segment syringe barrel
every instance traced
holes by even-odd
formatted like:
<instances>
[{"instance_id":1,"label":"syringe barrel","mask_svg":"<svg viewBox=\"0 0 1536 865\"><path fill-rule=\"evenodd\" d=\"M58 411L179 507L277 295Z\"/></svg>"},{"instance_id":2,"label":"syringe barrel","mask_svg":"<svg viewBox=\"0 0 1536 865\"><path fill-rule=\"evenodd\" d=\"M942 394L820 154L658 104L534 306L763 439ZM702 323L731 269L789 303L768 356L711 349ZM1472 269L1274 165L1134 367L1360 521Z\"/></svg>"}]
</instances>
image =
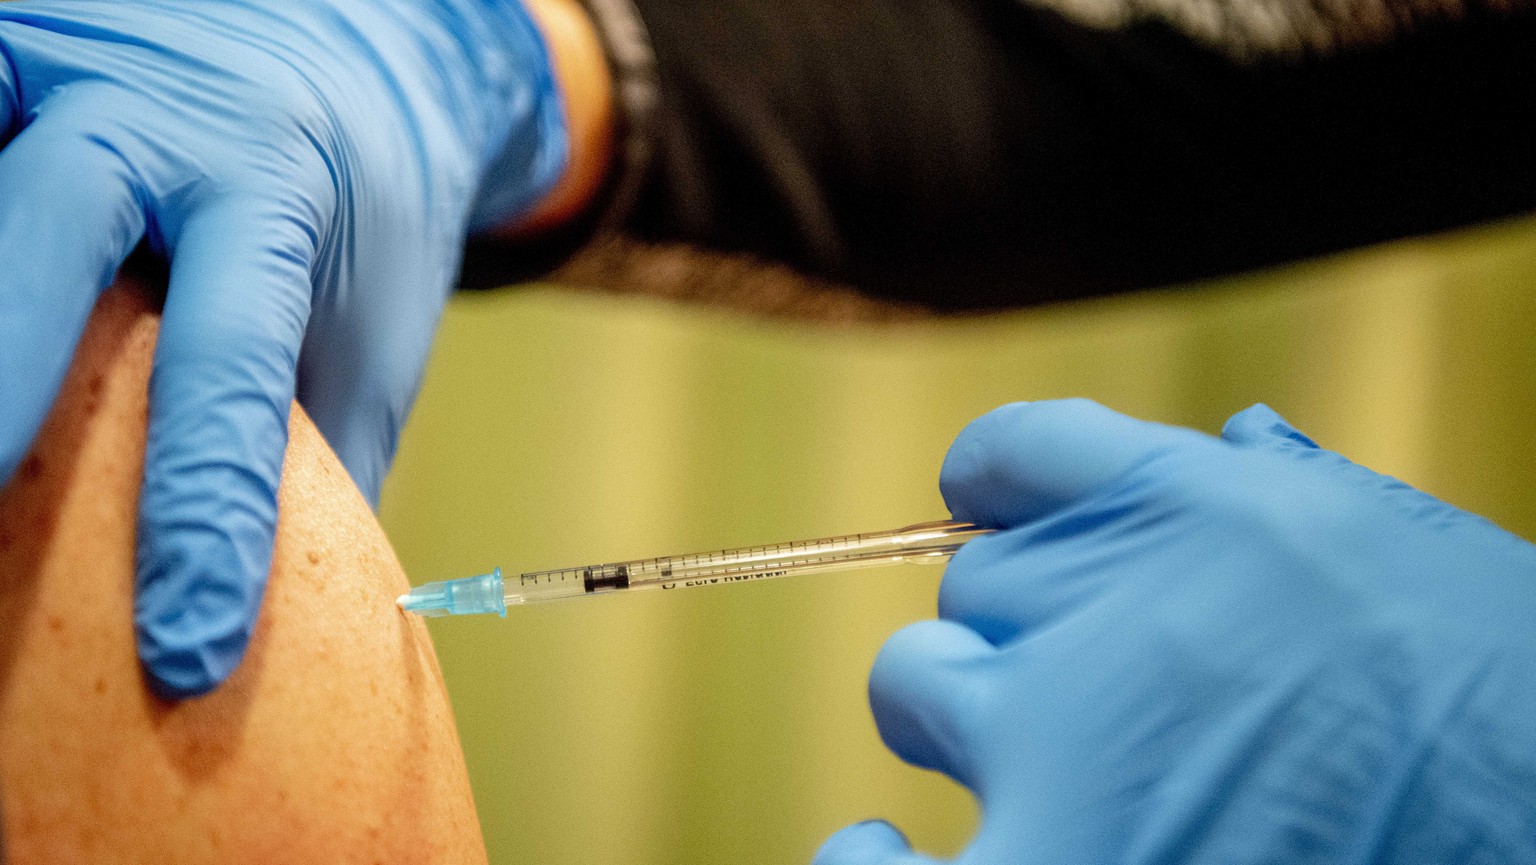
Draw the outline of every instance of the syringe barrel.
<instances>
[{"instance_id":1,"label":"syringe barrel","mask_svg":"<svg viewBox=\"0 0 1536 865\"><path fill-rule=\"evenodd\" d=\"M852 569L884 561L932 562L945 560L963 542L988 531L969 524L944 521L909 526L895 531L868 533L677 556L612 563L523 574L506 582L506 603L510 605L530 601L590 595L628 589L666 589L771 578L802 573Z\"/></svg>"},{"instance_id":2,"label":"syringe barrel","mask_svg":"<svg viewBox=\"0 0 1536 865\"><path fill-rule=\"evenodd\" d=\"M506 580L505 604L513 604L582 596L629 587L628 563L620 563L522 574Z\"/></svg>"},{"instance_id":3,"label":"syringe barrel","mask_svg":"<svg viewBox=\"0 0 1536 865\"><path fill-rule=\"evenodd\" d=\"M773 578L795 574L851 569L884 562L944 562L962 543L990 531L965 523L943 521L913 525L894 531L832 537L770 545L528 573L504 580L499 568L489 574L422 585L398 600L403 609L428 616L454 615L493 612L504 616L507 605L636 589L667 589Z\"/></svg>"}]
</instances>

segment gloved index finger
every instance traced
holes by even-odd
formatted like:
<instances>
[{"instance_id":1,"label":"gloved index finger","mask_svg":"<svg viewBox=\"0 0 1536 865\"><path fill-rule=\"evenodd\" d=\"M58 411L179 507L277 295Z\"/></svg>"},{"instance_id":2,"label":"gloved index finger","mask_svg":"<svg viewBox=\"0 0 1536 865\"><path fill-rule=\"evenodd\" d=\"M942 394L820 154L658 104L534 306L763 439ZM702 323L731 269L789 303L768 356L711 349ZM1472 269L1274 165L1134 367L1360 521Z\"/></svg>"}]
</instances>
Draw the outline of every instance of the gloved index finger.
<instances>
[{"instance_id":1,"label":"gloved index finger","mask_svg":"<svg viewBox=\"0 0 1536 865\"><path fill-rule=\"evenodd\" d=\"M1085 399L1008 404L975 420L961 432L946 455L940 477L941 492L954 518L992 528L1007 528L1027 523L1073 504L1154 457L1185 446L1209 443L1210 439L1194 431L1133 419Z\"/></svg>"},{"instance_id":2,"label":"gloved index finger","mask_svg":"<svg viewBox=\"0 0 1536 865\"><path fill-rule=\"evenodd\" d=\"M139 521L136 620L139 653L153 686L164 696L179 698L203 694L223 682L242 658L254 627L272 556L279 484L298 352L309 314L311 235L284 205L257 200L214 204L194 214L173 240L171 277L150 386L150 419Z\"/></svg>"}]
</instances>

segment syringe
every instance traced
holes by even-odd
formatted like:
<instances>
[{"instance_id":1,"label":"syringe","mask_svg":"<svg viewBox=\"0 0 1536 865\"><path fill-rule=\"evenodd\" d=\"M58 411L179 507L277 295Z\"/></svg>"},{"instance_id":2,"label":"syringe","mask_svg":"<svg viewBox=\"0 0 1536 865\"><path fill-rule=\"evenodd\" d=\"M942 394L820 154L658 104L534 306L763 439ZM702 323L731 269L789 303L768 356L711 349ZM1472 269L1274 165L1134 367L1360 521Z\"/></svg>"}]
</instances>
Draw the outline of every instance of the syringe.
<instances>
[{"instance_id":1,"label":"syringe","mask_svg":"<svg viewBox=\"0 0 1536 865\"><path fill-rule=\"evenodd\" d=\"M484 575L424 584L397 598L400 608L428 617L495 612L505 617L507 605L639 589L675 589L907 562L944 562L965 542L992 531L966 523L939 521L909 526L898 530L833 537L743 548L526 573L504 580L499 567Z\"/></svg>"}]
</instances>

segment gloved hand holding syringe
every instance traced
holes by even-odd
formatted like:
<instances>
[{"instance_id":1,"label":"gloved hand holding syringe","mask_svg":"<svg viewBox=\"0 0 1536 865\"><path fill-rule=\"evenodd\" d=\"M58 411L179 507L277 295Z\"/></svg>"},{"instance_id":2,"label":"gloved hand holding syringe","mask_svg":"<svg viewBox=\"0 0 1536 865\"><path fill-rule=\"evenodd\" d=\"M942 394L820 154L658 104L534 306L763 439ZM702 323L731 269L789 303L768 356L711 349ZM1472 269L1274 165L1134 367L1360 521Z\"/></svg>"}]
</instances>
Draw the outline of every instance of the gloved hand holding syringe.
<instances>
[{"instance_id":1,"label":"gloved hand holding syringe","mask_svg":"<svg viewBox=\"0 0 1536 865\"><path fill-rule=\"evenodd\" d=\"M636 589L689 587L908 562L923 563L945 562L965 542L991 531L968 523L940 521L909 526L898 530L842 536L726 550L525 573L513 579L504 579L499 568L478 576L424 584L397 599L403 609L429 617L493 612L505 616L507 605Z\"/></svg>"}]
</instances>

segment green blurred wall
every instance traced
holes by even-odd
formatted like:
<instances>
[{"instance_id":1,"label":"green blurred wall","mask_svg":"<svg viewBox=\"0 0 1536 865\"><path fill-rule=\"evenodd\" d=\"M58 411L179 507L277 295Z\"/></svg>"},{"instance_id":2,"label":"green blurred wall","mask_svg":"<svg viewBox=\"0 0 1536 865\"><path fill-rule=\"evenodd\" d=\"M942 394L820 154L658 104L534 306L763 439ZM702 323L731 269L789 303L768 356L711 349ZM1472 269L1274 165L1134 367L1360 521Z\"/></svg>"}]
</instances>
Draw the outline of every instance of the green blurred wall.
<instances>
[{"instance_id":1,"label":"green blurred wall","mask_svg":"<svg viewBox=\"0 0 1536 865\"><path fill-rule=\"evenodd\" d=\"M946 444L969 419L1004 401L1085 395L1132 414L1217 431L1226 415L1258 400L1270 403L1321 442L1536 538L1536 400L1536 220L1385 247L1190 289L970 320L859 328L784 325L652 301L534 288L460 298L452 304L381 512L407 571L417 582L501 567L526 570L891 527L946 515L934 484ZM939 568L912 567L684 592L573 601L511 611L506 619L435 621L431 627L448 678L492 862L585 865L671 863L803 863L838 826L874 815L889 817L932 853L958 851L977 819L970 797L940 777L903 766L881 747L865 703L865 674L883 638L903 624L932 615Z\"/></svg>"}]
</instances>

